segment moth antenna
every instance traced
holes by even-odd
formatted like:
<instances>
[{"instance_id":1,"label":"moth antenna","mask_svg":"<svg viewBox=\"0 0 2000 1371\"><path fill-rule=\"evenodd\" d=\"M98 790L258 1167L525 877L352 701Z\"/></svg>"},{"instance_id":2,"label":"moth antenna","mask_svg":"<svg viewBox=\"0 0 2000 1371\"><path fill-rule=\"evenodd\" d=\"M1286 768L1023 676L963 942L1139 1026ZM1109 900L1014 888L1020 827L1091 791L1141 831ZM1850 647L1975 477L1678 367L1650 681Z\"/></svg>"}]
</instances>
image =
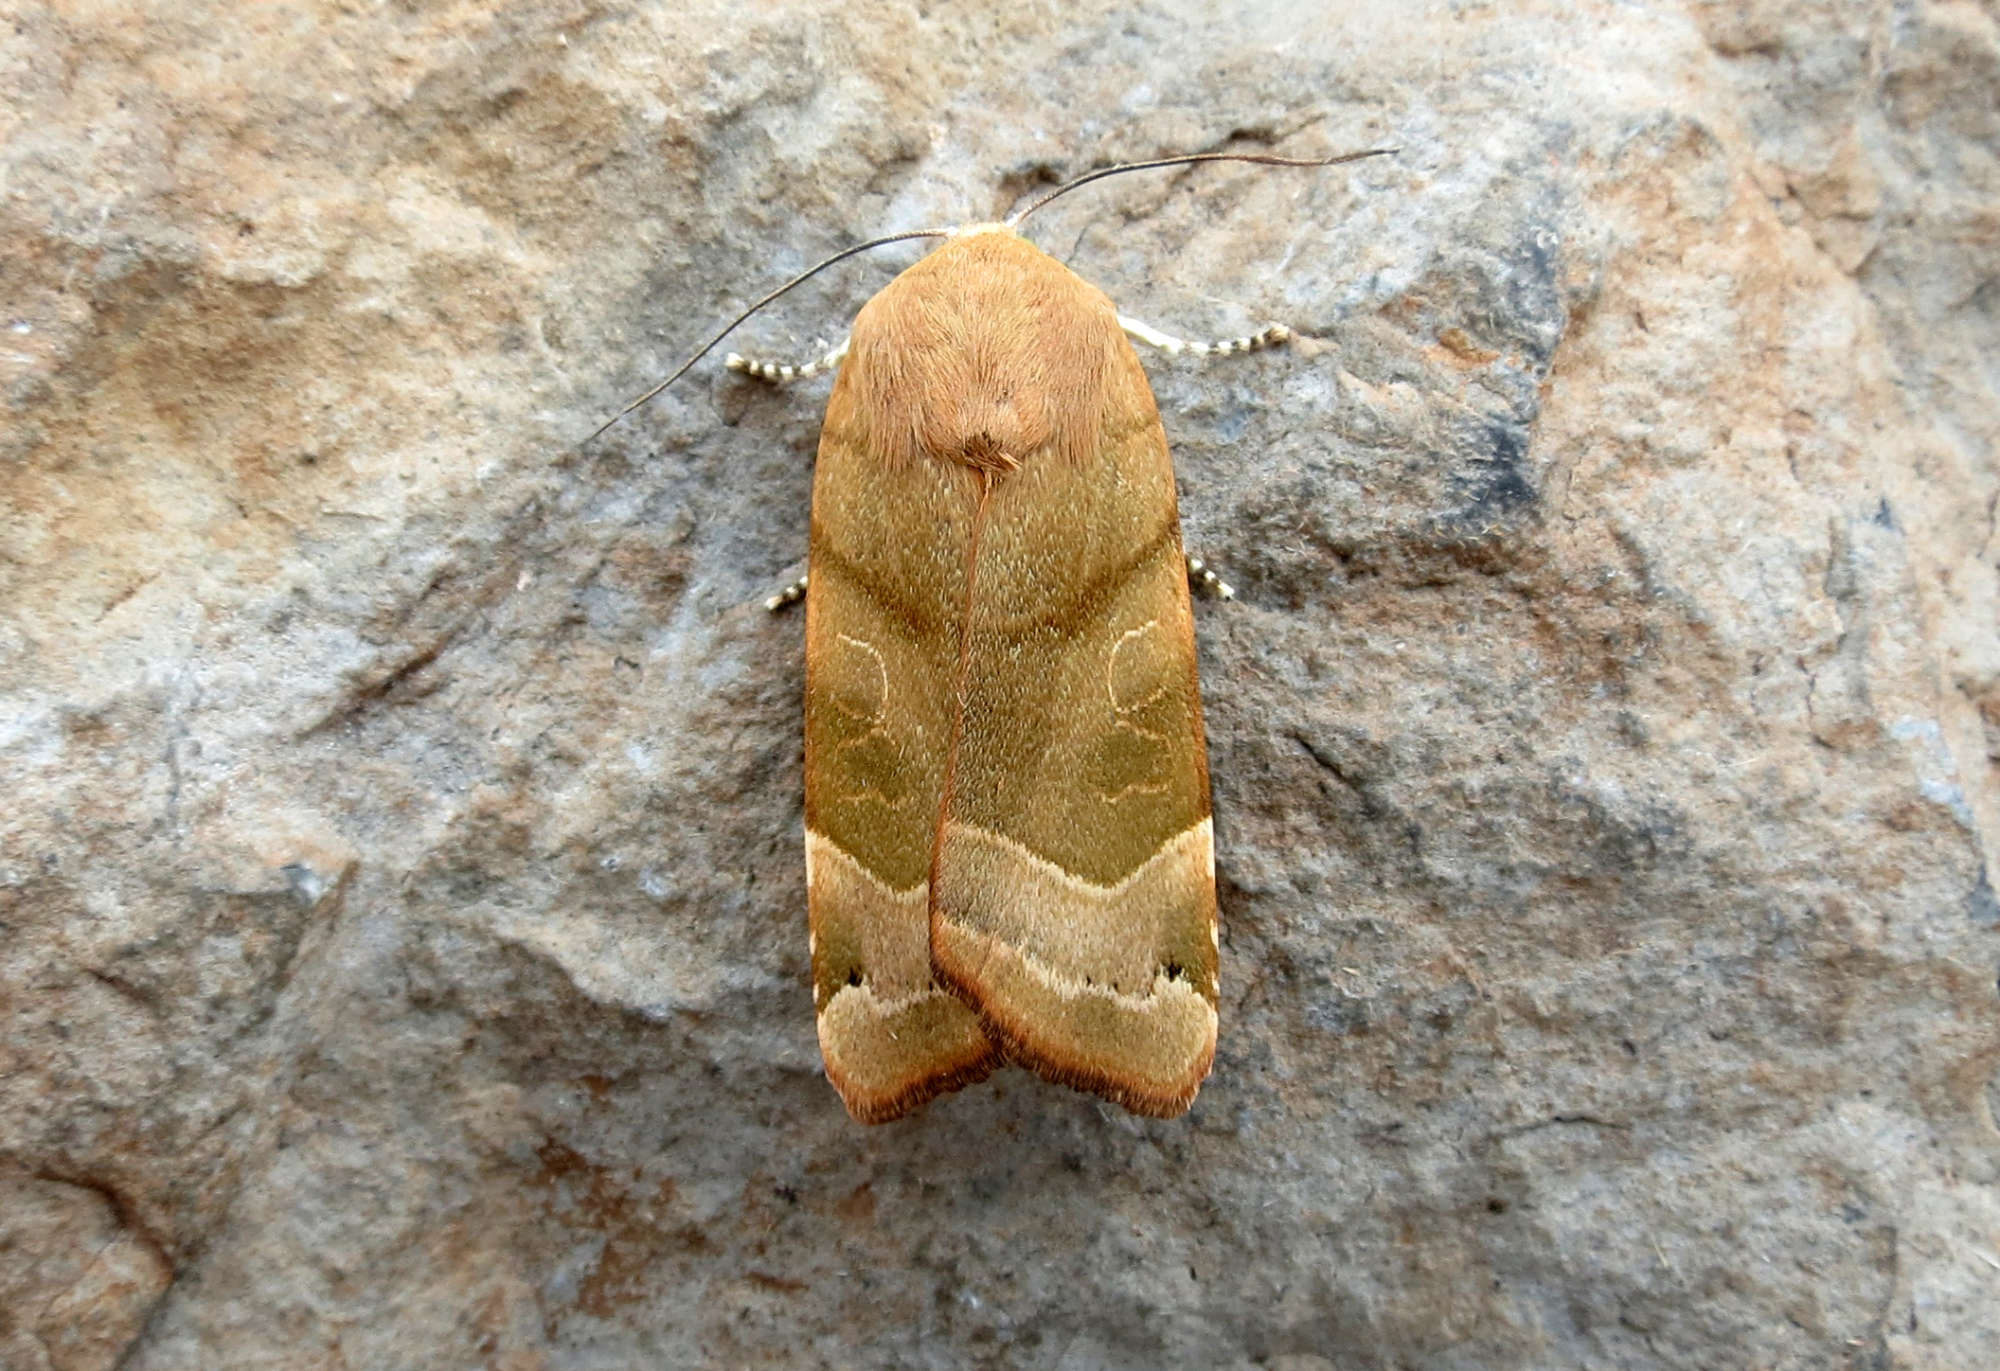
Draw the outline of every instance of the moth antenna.
<instances>
[{"instance_id":1,"label":"moth antenna","mask_svg":"<svg viewBox=\"0 0 2000 1371\"><path fill-rule=\"evenodd\" d=\"M649 402L679 379L750 316L823 270L847 258L875 248L912 239L949 237L949 230L915 230L884 236L842 249L776 288L742 311L665 379L626 405L584 439L584 444L591 443L625 416Z\"/></svg>"},{"instance_id":2,"label":"moth antenna","mask_svg":"<svg viewBox=\"0 0 2000 1371\"><path fill-rule=\"evenodd\" d=\"M1291 158L1278 155L1216 152L1180 155L1103 167L1069 180L1005 221L1008 227L1016 228L1029 216L1054 200L1089 183L1121 173L1208 162L1224 161L1295 167L1326 167L1399 152L1397 148L1378 148L1318 158Z\"/></svg>"}]
</instances>

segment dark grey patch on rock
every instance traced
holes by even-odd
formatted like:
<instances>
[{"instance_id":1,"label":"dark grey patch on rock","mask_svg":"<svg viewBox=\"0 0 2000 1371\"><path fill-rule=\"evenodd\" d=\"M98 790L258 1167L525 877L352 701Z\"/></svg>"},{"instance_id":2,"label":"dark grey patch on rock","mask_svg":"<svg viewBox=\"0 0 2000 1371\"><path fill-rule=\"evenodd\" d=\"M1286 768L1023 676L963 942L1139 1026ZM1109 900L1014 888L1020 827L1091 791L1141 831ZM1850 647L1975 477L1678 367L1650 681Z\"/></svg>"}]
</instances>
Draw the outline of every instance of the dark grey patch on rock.
<instances>
[{"instance_id":1,"label":"dark grey patch on rock","mask_svg":"<svg viewBox=\"0 0 2000 1371\"><path fill-rule=\"evenodd\" d=\"M1976 882L1965 898L1964 905L1967 914L1975 926L1988 929L2000 926L2000 899L1996 899L1995 891L1990 881L1988 869L1982 865Z\"/></svg>"},{"instance_id":2,"label":"dark grey patch on rock","mask_svg":"<svg viewBox=\"0 0 2000 1371\"><path fill-rule=\"evenodd\" d=\"M1525 464L1530 436L1527 426L1495 420L1473 430L1455 474L1464 502L1448 516L1455 525L1481 527L1513 517L1535 504L1538 496L1528 477Z\"/></svg>"}]
</instances>

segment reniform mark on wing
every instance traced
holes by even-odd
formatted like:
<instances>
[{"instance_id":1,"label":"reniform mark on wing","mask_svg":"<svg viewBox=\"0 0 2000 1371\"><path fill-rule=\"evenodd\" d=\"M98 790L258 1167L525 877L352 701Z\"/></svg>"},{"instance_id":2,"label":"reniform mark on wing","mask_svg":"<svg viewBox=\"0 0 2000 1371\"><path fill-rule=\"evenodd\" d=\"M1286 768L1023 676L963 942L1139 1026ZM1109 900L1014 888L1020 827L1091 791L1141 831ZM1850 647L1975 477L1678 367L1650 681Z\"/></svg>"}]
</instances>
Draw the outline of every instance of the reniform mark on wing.
<instances>
[{"instance_id":1,"label":"reniform mark on wing","mask_svg":"<svg viewBox=\"0 0 2000 1371\"><path fill-rule=\"evenodd\" d=\"M900 751L883 724L890 680L881 650L864 640L841 634L827 665L826 682L833 707L843 716L840 732L845 735L835 748L834 767L842 782L842 799L872 800L894 810L909 800L909 784Z\"/></svg>"},{"instance_id":2,"label":"reniform mark on wing","mask_svg":"<svg viewBox=\"0 0 2000 1371\"><path fill-rule=\"evenodd\" d=\"M1086 771L1091 785L1106 802L1115 803L1132 794L1159 793L1168 787L1168 757L1164 746L1170 721L1159 716L1170 707L1169 681L1174 662L1167 638L1157 619L1148 621L1121 634L1112 644L1107 656L1105 684L1113 721L1093 749Z\"/></svg>"}]
</instances>

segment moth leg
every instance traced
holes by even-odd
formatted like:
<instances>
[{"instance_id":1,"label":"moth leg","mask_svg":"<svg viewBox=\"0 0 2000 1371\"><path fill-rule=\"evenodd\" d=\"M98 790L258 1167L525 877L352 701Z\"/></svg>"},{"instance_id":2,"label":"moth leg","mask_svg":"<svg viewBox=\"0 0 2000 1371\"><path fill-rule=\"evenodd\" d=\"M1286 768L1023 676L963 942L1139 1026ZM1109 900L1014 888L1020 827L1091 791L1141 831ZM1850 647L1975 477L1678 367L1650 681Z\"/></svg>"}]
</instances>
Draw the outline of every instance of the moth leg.
<instances>
[{"instance_id":1,"label":"moth leg","mask_svg":"<svg viewBox=\"0 0 2000 1371\"><path fill-rule=\"evenodd\" d=\"M725 368L772 382L781 383L807 379L835 370L847 355L849 343L844 339L840 345L819 358L801 365L796 365L746 357L734 352L727 354L724 361Z\"/></svg>"},{"instance_id":2,"label":"moth leg","mask_svg":"<svg viewBox=\"0 0 2000 1371\"><path fill-rule=\"evenodd\" d=\"M1120 314L1118 324L1132 338L1172 355L1191 353L1198 356L1217 356L1248 352L1283 344L1292 338L1292 331L1284 325L1273 325L1254 334L1236 338L1209 342L1184 340L1165 333L1137 320Z\"/></svg>"},{"instance_id":3,"label":"moth leg","mask_svg":"<svg viewBox=\"0 0 2000 1371\"><path fill-rule=\"evenodd\" d=\"M1248 352L1282 344L1292 337L1291 329L1283 325L1273 325L1255 334L1232 339L1209 342L1183 340L1156 329L1140 321L1120 314L1117 318L1121 328L1134 339L1173 355L1188 352L1198 356L1217 356ZM1186 567L1191 584L1221 600L1235 599L1235 589L1224 581L1200 558L1186 553Z\"/></svg>"},{"instance_id":4,"label":"moth leg","mask_svg":"<svg viewBox=\"0 0 2000 1371\"><path fill-rule=\"evenodd\" d=\"M1234 588L1222 579L1200 558L1192 554L1185 554L1185 560L1190 583L1198 586L1205 592L1223 600L1231 600L1235 598Z\"/></svg>"},{"instance_id":5,"label":"moth leg","mask_svg":"<svg viewBox=\"0 0 2000 1371\"><path fill-rule=\"evenodd\" d=\"M776 613L788 606L801 600L807 592L809 572L802 575L765 600L765 607L769 612Z\"/></svg>"}]
</instances>

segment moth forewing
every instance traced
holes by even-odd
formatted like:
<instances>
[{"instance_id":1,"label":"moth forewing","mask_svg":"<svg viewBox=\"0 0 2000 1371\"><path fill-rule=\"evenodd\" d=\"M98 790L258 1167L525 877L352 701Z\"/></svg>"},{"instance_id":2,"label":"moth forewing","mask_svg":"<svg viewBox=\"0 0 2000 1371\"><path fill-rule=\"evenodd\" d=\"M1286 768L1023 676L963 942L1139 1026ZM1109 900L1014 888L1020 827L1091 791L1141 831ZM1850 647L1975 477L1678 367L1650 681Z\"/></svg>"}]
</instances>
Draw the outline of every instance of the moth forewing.
<instances>
[{"instance_id":1,"label":"moth forewing","mask_svg":"<svg viewBox=\"0 0 2000 1371\"><path fill-rule=\"evenodd\" d=\"M1004 1057L1147 1114L1174 1115L1188 1107L1213 1058L1216 1022L1215 898L1207 778L1187 580L1164 432L1144 374L1106 297L1008 229L964 230L889 284L859 314L828 409L814 486L807 636L807 838L816 1006L828 1072L856 1117L881 1120L983 1075Z\"/></svg>"}]
</instances>

